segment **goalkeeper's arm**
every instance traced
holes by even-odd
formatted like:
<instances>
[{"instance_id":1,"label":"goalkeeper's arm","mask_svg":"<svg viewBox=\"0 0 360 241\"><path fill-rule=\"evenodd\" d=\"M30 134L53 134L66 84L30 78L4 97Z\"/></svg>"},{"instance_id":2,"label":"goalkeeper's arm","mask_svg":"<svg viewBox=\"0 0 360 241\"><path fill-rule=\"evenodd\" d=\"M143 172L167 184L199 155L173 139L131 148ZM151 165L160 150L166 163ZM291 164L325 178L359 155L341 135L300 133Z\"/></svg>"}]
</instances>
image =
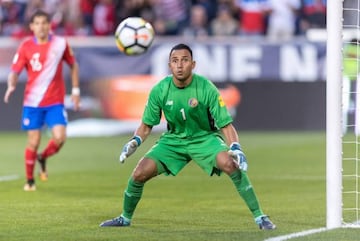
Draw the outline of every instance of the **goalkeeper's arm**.
<instances>
[{"instance_id":1,"label":"goalkeeper's arm","mask_svg":"<svg viewBox=\"0 0 360 241\"><path fill-rule=\"evenodd\" d=\"M247 171L248 166L246 157L241 147L236 129L235 128L232 124L228 124L228 125L222 128L221 129L222 133L224 136L228 145L230 146L229 154L233 159L236 163L239 169L243 171Z\"/></svg>"},{"instance_id":2,"label":"goalkeeper's arm","mask_svg":"<svg viewBox=\"0 0 360 241\"><path fill-rule=\"evenodd\" d=\"M134 136L139 136L141 139L143 143L150 134L152 130L152 126L150 126L142 122L141 123L139 127L138 127L134 133Z\"/></svg>"},{"instance_id":3,"label":"goalkeeper's arm","mask_svg":"<svg viewBox=\"0 0 360 241\"><path fill-rule=\"evenodd\" d=\"M231 123L225 126L226 127L221 128L221 131L224 137L225 137L226 143L227 143L229 147L231 144L232 143L236 142L239 143L238 133L237 132L234 126Z\"/></svg>"},{"instance_id":4,"label":"goalkeeper's arm","mask_svg":"<svg viewBox=\"0 0 360 241\"><path fill-rule=\"evenodd\" d=\"M151 133L152 127L153 126L146 125L146 124L142 122L135 132L134 135L129 142L125 144L120 155L119 160L122 164L125 160L125 159L135 152L137 148L138 147L142 144L149 135Z\"/></svg>"}]
</instances>

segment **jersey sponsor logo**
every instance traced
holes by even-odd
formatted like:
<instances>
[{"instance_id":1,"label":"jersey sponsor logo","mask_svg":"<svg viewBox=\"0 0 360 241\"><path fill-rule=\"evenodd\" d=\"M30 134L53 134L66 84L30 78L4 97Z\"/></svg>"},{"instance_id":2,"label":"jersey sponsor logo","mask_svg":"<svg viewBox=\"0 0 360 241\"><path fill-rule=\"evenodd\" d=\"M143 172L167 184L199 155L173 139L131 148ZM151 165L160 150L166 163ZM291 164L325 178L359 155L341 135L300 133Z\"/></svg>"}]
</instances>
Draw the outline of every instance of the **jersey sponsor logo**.
<instances>
[{"instance_id":1,"label":"jersey sponsor logo","mask_svg":"<svg viewBox=\"0 0 360 241\"><path fill-rule=\"evenodd\" d=\"M197 106L198 104L198 100L195 98L190 98L188 102L189 106L193 108Z\"/></svg>"},{"instance_id":2,"label":"jersey sponsor logo","mask_svg":"<svg viewBox=\"0 0 360 241\"><path fill-rule=\"evenodd\" d=\"M32 71L35 72L41 71L42 67L42 65L39 59L40 59L40 53L34 53L30 61L30 64L32 68Z\"/></svg>"},{"instance_id":3,"label":"jersey sponsor logo","mask_svg":"<svg viewBox=\"0 0 360 241\"><path fill-rule=\"evenodd\" d=\"M218 99L220 107L224 107L225 105L225 103L221 95L220 97L219 95Z\"/></svg>"},{"instance_id":4,"label":"jersey sponsor logo","mask_svg":"<svg viewBox=\"0 0 360 241\"><path fill-rule=\"evenodd\" d=\"M173 100L167 100L166 105L172 106L173 104Z\"/></svg>"}]
</instances>

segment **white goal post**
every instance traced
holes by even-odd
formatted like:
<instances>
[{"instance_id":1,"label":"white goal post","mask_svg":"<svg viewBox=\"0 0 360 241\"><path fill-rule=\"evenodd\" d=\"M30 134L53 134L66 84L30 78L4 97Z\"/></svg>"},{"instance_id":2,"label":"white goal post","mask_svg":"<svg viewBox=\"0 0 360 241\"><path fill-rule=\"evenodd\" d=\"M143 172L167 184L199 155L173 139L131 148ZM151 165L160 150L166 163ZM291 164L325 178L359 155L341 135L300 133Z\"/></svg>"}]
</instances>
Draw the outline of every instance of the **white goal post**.
<instances>
[{"instance_id":1,"label":"white goal post","mask_svg":"<svg viewBox=\"0 0 360 241\"><path fill-rule=\"evenodd\" d=\"M329 229L341 227L342 223L342 123L342 56L342 47L343 43L342 39L343 1L336 0L327 1L327 43L326 47L327 51L326 64L327 68L326 93L326 227Z\"/></svg>"},{"instance_id":2,"label":"white goal post","mask_svg":"<svg viewBox=\"0 0 360 241\"><path fill-rule=\"evenodd\" d=\"M341 1L336 0L327 2L327 43L326 47L327 51L326 64L327 69L326 88L326 228L331 229L341 227L360 227L360 43L360 0L355 0Z\"/></svg>"}]
</instances>

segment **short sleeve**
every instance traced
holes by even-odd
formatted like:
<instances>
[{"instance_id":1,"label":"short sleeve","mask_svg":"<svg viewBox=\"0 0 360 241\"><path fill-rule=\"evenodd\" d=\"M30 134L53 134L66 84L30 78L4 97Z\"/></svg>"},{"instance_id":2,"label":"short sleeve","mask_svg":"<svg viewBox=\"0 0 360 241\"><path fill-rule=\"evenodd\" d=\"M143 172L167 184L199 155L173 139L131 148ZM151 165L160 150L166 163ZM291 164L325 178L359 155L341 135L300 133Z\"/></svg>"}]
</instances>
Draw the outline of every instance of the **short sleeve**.
<instances>
[{"instance_id":1,"label":"short sleeve","mask_svg":"<svg viewBox=\"0 0 360 241\"><path fill-rule=\"evenodd\" d=\"M160 95L158 88L154 87L150 92L144 111L142 119L143 123L152 126L158 125L160 123L162 110L161 106Z\"/></svg>"},{"instance_id":2,"label":"short sleeve","mask_svg":"<svg viewBox=\"0 0 360 241\"><path fill-rule=\"evenodd\" d=\"M76 59L73 51L68 42L66 40L66 45L64 53L63 58L67 64L72 65L76 62Z\"/></svg>"},{"instance_id":3,"label":"short sleeve","mask_svg":"<svg viewBox=\"0 0 360 241\"><path fill-rule=\"evenodd\" d=\"M218 128L221 128L233 122L233 120L222 97L218 89L213 85L212 84L212 88L208 88L212 91L209 92L210 106L210 110L211 114L214 119L215 123Z\"/></svg>"},{"instance_id":4,"label":"short sleeve","mask_svg":"<svg viewBox=\"0 0 360 241\"><path fill-rule=\"evenodd\" d=\"M11 70L16 73L19 74L25 66L26 64L25 43L22 43L17 50L17 51L14 56L12 62Z\"/></svg>"}]
</instances>

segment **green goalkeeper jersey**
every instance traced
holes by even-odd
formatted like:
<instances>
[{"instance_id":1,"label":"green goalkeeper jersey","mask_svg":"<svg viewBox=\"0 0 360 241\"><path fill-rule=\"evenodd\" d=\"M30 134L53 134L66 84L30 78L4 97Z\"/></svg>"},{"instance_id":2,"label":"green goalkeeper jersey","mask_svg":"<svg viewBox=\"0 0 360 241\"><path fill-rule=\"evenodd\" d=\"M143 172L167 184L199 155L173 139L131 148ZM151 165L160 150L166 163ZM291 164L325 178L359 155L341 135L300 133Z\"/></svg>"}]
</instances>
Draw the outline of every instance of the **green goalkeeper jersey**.
<instances>
[{"instance_id":1,"label":"green goalkeeper jersey","mask_svg":"<svg viewBox=\"0 0 360 241\"><path fill-rule=\"evenodd\" d=\"M195 74L193 74L191 83L184 88L177 88L173 82L172 75L166 77L157 83L150 92L143 116L142 121L149 126L154 126L159 124L163 113L167 122L167 131L163 135L170 135L179 138L190 138L203 136L217 131L221 128L229 124L233 121L219 92L215 85L205 77Z\"/></svg>"}]
</instances>

